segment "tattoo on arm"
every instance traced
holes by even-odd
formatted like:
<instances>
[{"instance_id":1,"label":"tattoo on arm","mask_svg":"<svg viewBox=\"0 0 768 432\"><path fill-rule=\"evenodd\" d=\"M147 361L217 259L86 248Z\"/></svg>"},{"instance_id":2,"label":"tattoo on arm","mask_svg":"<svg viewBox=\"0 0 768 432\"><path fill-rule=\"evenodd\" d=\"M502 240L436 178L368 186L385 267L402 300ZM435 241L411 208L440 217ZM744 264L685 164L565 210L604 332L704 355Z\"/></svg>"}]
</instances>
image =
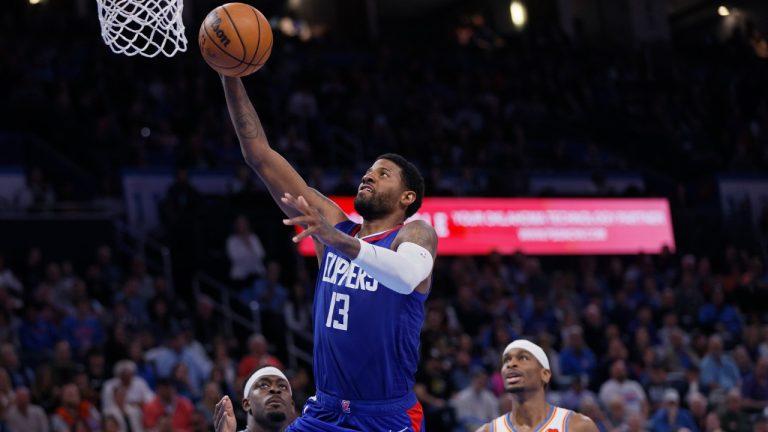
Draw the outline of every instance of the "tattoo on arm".
<instances>
[{"instance_id":1,"label":"tattoo on arm","mask_svg":"<svg viewBox=\"0 0 768 432\"><path fill-rule=\"evenodd\" d=\"M239 114L235 120L235 125L237 133L243 137L243 138L256 139L263 137L263 129L257 114L246 107L240 107L248 111L252 111Z\"/></svg>"},{"instance_id":2,"label":"tattoo on arm","mask_svg":"<svg viewBox=\"0 0 768 432\"><path fill-rule=\"evenodd\" d=\"M432 254L433 258L436 256L436 252L438 239L436 233L433 228L425 223L419 221L415 221L405 226L409 229L401 241L405 242L405 241L417 244L425 248Z\"/></svg>"},{"instance_id":3,"label":"tattoo on arm","mask_svg":"<svg viewBox=\"0 0 768 432\"><path fill-rule=\"evenodd\" d=\"M243 86L241 81L229 80L224 83L225 88L225 92L229 105L230 113L233 120L233 124L239 137L251 139L259 139L264 137L264 132L259 118Z\"/></svg>"}]
</instances>

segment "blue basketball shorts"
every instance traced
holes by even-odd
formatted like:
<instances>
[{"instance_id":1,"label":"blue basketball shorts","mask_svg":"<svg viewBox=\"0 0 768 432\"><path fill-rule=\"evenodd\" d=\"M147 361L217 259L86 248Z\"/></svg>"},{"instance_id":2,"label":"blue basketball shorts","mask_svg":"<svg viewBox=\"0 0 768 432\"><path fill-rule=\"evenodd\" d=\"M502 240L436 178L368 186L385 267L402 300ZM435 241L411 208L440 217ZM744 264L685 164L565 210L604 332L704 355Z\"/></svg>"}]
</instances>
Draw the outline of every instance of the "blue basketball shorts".
<instances>
[{"instance_id":1,"label":"blue basketball shorts","mask_svg":"<svg viewBox=\"0 0 768 432\"><path fill-rule=\"evenodd\" d=\"M318 391L317 395L310 397L304 407L301 416L288 426L285 432L424 432L424 417L422 407L413 393L399 399L380 401L352 401L339 399Z\"/></svg>"}]
</instances>

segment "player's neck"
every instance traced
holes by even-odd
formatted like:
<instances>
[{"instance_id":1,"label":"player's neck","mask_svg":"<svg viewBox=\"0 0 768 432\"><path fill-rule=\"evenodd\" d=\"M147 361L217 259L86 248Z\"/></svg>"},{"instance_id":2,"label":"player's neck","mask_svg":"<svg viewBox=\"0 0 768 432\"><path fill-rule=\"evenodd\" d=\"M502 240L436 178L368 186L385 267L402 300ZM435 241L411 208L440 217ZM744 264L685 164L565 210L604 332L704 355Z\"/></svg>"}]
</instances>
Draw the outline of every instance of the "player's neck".
<instances>
[{"instance_id":1,"label":"player's neck","mask_svg":"<svg viewBox=\"0 0 768 432\"><path fill-rule=\"evenodd\" d=\"M386 218L371 220L363 220L360 231L356 234L358 238L363 238L368 236L385 232L403 223L402 219L398 217L386 217Z\"/></svg>"},{"instance_id":2,"label":"player's neck","mask_svg":"<svg viewBox=\"0 0 768 432\"><path fill-rule=\"evenodd\" d=\"M282 432L285 428L284 426L264 424L256 421L249 414L246 429L245 427L244 432Z\"/></svg>"},{"instance_id":3,"label":"player's neck","mask_svg":"<svg viewBox=\"0 0 768 432\"><path fill-rule=\"evenodd\" d=\"M532 429L540 425L546 418L549 413L550 408L545 399L543 391L533 393L519 393L513 395L512 421L515 426L525 426Z\"/></svg>"}]
</instances>

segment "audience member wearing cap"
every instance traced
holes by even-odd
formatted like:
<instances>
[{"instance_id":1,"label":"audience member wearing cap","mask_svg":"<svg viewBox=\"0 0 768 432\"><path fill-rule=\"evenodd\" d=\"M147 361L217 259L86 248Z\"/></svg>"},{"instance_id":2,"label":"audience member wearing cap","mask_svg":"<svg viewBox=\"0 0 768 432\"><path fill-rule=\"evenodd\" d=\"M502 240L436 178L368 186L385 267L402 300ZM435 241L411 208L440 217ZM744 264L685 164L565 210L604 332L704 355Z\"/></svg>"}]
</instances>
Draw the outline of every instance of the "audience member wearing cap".
<instances>
[{"instance_id":1,"label":"audience member wearing cap","mask_svg":"<svg viewBox=\"0 0 768 432\"><path fill-rule=\"evenodd\" d=\"M691 431L698 431L699 429L688 411L680 407L679 398L679 394L677 390L670 388L665 391L662 399L663 403L662 408L658 410L651 420L651 430L661 432L673 432L685 428Z\"/></svg>"},{"instance_id":2,"label":"audience member wearing cap","mask_svg":"<svg viewBox=\"0 0 768 432\"><path fill-rule=\"evenodd\" d=\"M251 375L244 386L243 393L242 408L247 414L247 426L242 432L281 432L294 420L295 413L291 387L287 378L279 369L272 367L265 367L258 370ZM236 421L232 403L228 396L224 396L215 408L213 420L216 432L236 432Z\"/></svg>"},{"instance_id":3,"label":"audience member wearing cap","mask_svg":"<svg viewBox=\"0 0 768 432\"><path fill-rule=\"evenodd\" d=\"M477 432L487 432L511 430L542 430L556 432L572 431L577 432L597 432L598 428L592 420L585 416L566 409L548 404L545 397L545 391L552 377L548 359L542 348L528 340L518 339L509 344L503 352L501 372L506 392L512 396L513 405L511 411L482 426Z\"/></svg>"}]
</instances>

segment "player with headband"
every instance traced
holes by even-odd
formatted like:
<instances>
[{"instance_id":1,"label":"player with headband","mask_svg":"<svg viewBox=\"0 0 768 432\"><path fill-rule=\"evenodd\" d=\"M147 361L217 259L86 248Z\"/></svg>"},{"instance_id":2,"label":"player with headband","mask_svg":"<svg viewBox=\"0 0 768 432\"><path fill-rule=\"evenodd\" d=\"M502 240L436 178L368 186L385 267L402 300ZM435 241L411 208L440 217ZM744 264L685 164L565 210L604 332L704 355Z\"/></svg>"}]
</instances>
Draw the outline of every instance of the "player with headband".
<instances>
[{"instance_id":1,"label":"player with headband","mask_svg":"<svg viewBox=\"0 0 768 432\"><path fill-rule=\"evenodd\" d=\"M244 386L243 393L242 407L247 414L247 427L240 432L283 432L287 426L294 418L294 404L292 398L292 390L286 377L279 369L272 367L265 367L258 370L251 375ZM216 432L235 432L237 427L232 403L228 396L224 396L215 407L213 419Z\"/></svg>"},{"instance_id":2,"label":"player with headband","mask_svg":"<svg viewBox=\"0 0 768 432\"><path fill-rule=\"evenodd\" d=\"M501 373L506 391L512 395L513 406L511 411L482 426L477 432L510 432L514 431L549 432L598 432L598 428L592 420L585 416L566 409L550 405L546 402L545 390L551 378L551 373L548 359L542 348L528 340L518 339L509 344L503 352Z\"/></svg>"}]
</instances>

